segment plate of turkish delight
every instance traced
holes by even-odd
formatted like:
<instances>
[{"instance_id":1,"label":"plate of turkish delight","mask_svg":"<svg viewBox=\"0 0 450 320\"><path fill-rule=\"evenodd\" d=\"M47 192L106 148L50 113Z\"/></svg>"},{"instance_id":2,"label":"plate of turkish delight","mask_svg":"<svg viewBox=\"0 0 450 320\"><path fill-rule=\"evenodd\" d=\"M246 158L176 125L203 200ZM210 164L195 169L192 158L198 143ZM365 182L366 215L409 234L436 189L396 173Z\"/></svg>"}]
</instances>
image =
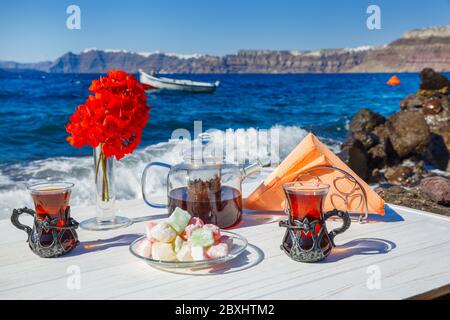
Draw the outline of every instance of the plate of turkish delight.
<instances>
[{"instance_id":1,"label":"plate of turkish delight","mask_svg":"<svg viewBox=\"0 0 450 320\"><path fill-rule=\"evenodd\" d=\"M205 224L199 217L193 217L186 211L176 207L170 217L160 222L148 222L145 228L146 234L133 242L130 246L130 250L133 255L144 260L150 264L160 267L173 268L195 268L209 266L226 262L235 258L245 250L248 243L245 238L235 233L223 230L213 224Z\"/></svg>"}]
</instances>

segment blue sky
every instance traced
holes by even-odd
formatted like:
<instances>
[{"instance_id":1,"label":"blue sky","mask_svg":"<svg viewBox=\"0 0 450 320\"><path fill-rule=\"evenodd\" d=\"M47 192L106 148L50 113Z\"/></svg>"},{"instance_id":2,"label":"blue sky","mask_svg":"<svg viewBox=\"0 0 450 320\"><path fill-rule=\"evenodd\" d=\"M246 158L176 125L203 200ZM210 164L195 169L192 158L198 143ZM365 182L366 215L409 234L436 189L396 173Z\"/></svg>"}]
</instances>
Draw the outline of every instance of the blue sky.
<instances>
[{"instance_id":1,"label":"blue sky","mask_svg":"<svg viewBox=\"0 0 450 320\"><path fill-rule=\"evenodd\" d=\"M240 49L271 49L312 50L324 48L352 47L364 45L382 45L399 37L403 32L415 28L450 24L450 0L415 1L395 0L347 0L343 1L329 0L304 1L300 0L155 0L130 0L126 1L102 0L45 0L33 1L13 0L0 3L0 60L11 60L25 62L51 60L68 51L79 52L89 47L121 49L133 51L155 51L185 53L204 53L218 55L233 53ZM382 30L368 30L366 26L366 10L371 3L381 7ZM66 25L66 7L76 3L81 9L81 30L67 30Z\"/></svg>"}]
</instances>

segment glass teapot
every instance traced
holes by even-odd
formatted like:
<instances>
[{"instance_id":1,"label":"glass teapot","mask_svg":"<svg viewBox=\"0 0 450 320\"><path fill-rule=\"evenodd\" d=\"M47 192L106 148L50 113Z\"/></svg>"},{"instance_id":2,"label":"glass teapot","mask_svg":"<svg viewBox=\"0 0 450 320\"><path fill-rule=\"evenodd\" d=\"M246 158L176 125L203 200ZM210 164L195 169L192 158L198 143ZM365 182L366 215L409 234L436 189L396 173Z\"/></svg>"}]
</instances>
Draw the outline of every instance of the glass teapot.
<instances>
[{"instance_id":1,"label":"glass teapot","mask_svg":"<svg viewBox=\"0 0 450 320\"><path fill-rule=\"evenodd\" d=\"M256 162L244 167L233 163L226 162L221 158L210 156L196 156L186 155L183 162L173 166L159 162L152 162L145 167L142 178L142 192L144 201L150 206L156 208L168 208L169 215L178 207L188 211L193 216L201 218L206 223L211 223L223 228L231 227L240 221L242 217L242 181L250 175L258 172L262 169L260 163ZM153 202L149 197L149 186L156 187L152 182L150 171L152 167L162 167L169 170L167 177L167 195L168 201L167 205Z\"/></svg>"}]
</instances>

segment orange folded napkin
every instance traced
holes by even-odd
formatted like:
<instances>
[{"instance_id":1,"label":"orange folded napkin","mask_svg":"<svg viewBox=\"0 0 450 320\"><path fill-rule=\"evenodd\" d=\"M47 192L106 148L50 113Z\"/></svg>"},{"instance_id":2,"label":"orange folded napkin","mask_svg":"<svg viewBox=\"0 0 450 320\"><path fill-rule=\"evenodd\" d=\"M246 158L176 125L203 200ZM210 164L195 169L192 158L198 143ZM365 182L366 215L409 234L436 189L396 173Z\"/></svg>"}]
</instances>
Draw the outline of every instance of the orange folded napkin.
<instances>
[{"instance_id":1,"label":"orange folded napkin","mask_svg":"<svg viewBox=\"0 0 450 320\"><path fill-rule=\"evenodd\" d=\"M245 208L252 210L277 211L281 211L285 209L285 196L282 185L295 180L301 175L316 167L327 166L331 166L336 167L345 171L354 177L359 183L366 194L367 200L368 213L384 215L384 200L369 186L360 178L340 159L332 152L313 134L309 133L286 158L258 187L250 196L246 198L244 204ZM315 169L313 174L319 177L322 182L330 185L330 195L338 183L344 187L338 186L339 190L347 188L344 184L352 184L348 180L344 183L343 174L336 170L324 169ZM331 201L331 196L327 196L324 203L324 211L332 210L334 207ZM355 205L355 208L351 207L349 212L365 214L365 206ZM338 196L339 200L333 200L334 205L344 198ZM353 200L347 199L350 204Z\"/></svg>"}]
</instances>

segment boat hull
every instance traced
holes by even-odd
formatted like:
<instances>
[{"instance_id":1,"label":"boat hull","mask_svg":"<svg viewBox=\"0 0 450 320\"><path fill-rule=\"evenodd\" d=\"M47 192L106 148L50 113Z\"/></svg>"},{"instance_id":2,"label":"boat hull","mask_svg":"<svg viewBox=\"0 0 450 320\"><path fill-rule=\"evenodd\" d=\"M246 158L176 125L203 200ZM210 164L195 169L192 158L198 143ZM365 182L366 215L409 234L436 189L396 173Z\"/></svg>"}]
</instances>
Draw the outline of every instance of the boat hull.
<instances>
[{"instance_id":1,"label":"boat hull","mask_svg":"<svg viewBox=\"0 0 450 320\"><path fill-rule=\"evenodd\" d=\"M166 90L181 91L195 93L212 93L216 90L219 85L219 82L214 83L198 82L187 80L179 80L164 78L160 78L154 77L140 70L140 82L146 85L147 90L155 90L153 89L162 90Z\"/></svg>"}]
</instances>

